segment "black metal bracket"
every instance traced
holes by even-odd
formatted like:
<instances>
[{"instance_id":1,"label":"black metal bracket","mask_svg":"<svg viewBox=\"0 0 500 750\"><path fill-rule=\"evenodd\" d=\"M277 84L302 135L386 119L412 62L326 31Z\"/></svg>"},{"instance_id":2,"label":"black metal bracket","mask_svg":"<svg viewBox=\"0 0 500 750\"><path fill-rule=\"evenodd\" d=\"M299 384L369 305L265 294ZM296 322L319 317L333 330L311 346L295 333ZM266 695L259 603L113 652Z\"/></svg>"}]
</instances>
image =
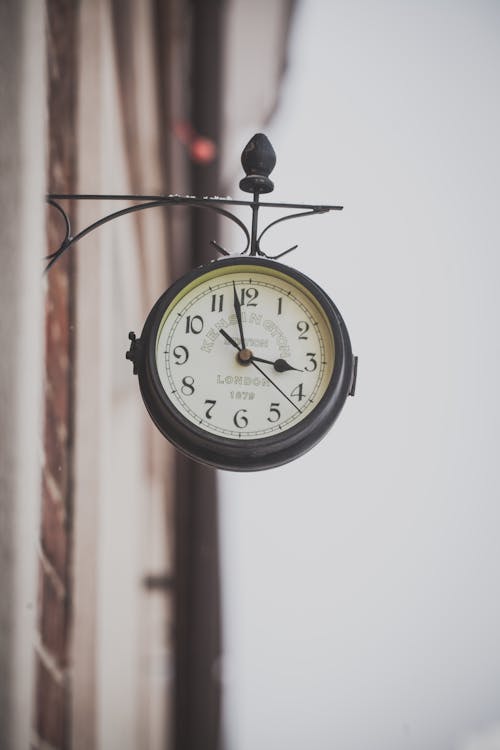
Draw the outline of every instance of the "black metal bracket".
<instances>
[{"instance_id":1,"label":"black metal bracket","mask_svg":"<svg viewBox=\"0 0 500 750\"><path fill-rule=\"evenodd\" d=\"M275 188L268 176L276 164L276 157L273 147L265 135L259 133L252 138L244 149L241 159L246 176L240 181L240 189L253 194L253 201L243 201L217 197L199 197L176 195L158 196L150 195L51 194L47 195L47 202L57 210L63 218L65 226L65 235L59 247L46 257L47 264L45 269L46 273L68 249L85 236L104 224L126 214L162 206L185 206L208 209L216 212L235 223L243 232L246 239L245 248L238 254L277 259L296 249L297 245L271 256L261 249L261 238L274 226L284 221L305 216L324 213L334 210L342 210L343 206L260 202L260 194L271 192ZM68 215L58 201L63 200L121 201L135 204L112 212L94 222L75 234L72 234ZM259 234L258 229L258 213L260 208L281 208L290 210L299 209L296 213L288 214L271 222ZM250 233L242 220L223 207L228 205L233 206L246 206L251 209L252 217ZM210 243L223 255L232 255L213 239Z\"/></svg>"}]
</instances>

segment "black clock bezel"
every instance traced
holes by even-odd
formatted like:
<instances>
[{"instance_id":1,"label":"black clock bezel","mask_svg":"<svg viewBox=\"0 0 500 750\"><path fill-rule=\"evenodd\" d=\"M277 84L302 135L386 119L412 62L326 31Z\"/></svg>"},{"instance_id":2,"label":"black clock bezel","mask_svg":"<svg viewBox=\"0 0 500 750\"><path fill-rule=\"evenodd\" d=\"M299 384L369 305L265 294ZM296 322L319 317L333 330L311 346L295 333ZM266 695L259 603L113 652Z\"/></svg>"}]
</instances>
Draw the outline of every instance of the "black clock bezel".
<instances>
[{"instance_id":1,"label":"black clock bezel","mask_svg":"<svg viewBox=\"0 0 500 750\"><path fill-rule=\"evenodd\" d=\"M153 421L163 435L182 452L192 458L220 469L238 471L254 471L272 468L285 464L299 457L308 451L323 437L333 424L341 410L352 387L355 364L347 328L335 304L319 286L303 273L275 261L254 257L223 258L199 267L183 276L164 292L150 311L137 344L137 355L135 361L142 398ZM325 392L315 408L297 424L277 435L241 441L208 433L184 417L169 398L161 384L156 365L156 347L157 335L165 310L186 285L215 269L242 265L276 270L303 285L315 298L323 310L331 326L335 348L335 360L332 376Z\"/></svg>"}]
</instances>

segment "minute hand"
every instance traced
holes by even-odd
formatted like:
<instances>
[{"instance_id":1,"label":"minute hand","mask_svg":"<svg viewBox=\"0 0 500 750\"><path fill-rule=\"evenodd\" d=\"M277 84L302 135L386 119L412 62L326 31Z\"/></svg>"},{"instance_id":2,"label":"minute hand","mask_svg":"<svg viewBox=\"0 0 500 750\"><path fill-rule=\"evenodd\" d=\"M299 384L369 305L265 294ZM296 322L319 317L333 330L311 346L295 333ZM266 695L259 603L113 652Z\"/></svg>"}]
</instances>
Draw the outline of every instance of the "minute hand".
<instances>
[{"instance_id":1,"label":"minute hand","mask_svg":"<svg viewBox=\"0 0 500 750\"><path fill-rule=\"evenodd\" d=\"M300 414L302 412L297 405L293 402L273 380L255 363L252 358L251 363L286 399Z\"/></svg>"},{"instance_id":2,"label":"minute hand","mask_svg":"<svg viewBox=\"0 0 500 750\"><path fill-rule=\"evenodd\" d=\"M252 356L250 363L272 384L284 397L300 414L301 410L297 406L283 391L254 361L255 358ZM237 349L241 351L235 340L223 329L219 329L220 332L227 341Z\"/></svg>"},{"instance_id":3,"label":"minute hand","mask_svg":"<svg viewBox=\"0 0 500 750\"><path fill-rule=\"evenodd\" d=\"M243 331L241 313L241 307L240 303L236 289L235 283L233 280L234 302L234 307L239 329L240 336L241 342L241 350L246 348L244 336Z\"/></svg>"}]
</instances>

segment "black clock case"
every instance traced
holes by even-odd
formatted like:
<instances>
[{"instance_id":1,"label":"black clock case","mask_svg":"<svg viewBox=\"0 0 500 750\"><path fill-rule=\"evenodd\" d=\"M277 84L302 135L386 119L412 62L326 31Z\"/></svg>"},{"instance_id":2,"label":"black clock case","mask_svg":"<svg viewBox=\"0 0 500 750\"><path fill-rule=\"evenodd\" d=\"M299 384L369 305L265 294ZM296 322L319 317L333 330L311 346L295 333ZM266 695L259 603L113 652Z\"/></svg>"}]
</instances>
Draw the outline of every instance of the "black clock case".
<instances>
[{"instance_id":1,"label":"black clock case","mask_svg":"<svg viewBox=\"0 0 500 750\"><path fill-rule=\"evenodd\" d=\"M252 257L238 257L218 260L197 268L180 278L160 297L151 310L144 325L140 339L135 340L134 371L138 374L141 393L147 409L153 421L165 437L178 449L193 459L224 470L241 471L254 471L273 468L288 463L304 454L320 441L333 424L341 410L349 394L353 395L357 359L353 356L347 327L334 303L318 285L299 271L272 260ZM157 333L165 310L186 284L218 267L248 265L264 269L273 268L298 281L312 293L323 309L332 327L335 345L335 362L332 377L325 393L314 410L296 425L277 435L265 438L240 441L209 434L184 418L168 398L161 384L156 366L155 353Z\"/></svg>"}]
</instances>

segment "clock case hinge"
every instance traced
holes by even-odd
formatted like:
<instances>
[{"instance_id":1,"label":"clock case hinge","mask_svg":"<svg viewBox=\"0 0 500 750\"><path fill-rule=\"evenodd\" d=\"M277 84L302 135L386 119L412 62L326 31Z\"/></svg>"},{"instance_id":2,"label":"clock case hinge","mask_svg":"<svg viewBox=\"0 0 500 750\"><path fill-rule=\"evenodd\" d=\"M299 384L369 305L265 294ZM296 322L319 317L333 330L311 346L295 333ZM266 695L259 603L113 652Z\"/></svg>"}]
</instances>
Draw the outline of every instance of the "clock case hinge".
<instances>
[{"instance_id":1,"label":"clock case hinge","mask_svg":"<svg viewBox=\"0 0 500 750\"><path fill-rule=\"evenodd\" d=\"M127 360L132 361L133 365L133 374L138 374L141 363L142 365L143 355L143 348L141 339L137 337L134 332L129 332L128 337L131 342L129 350L125 354Z\"/></svg>"},{"instance_id":2,"label":"clock case hinge","mask_svg":"<svg viewBox=\"0 0 500 750\"><path fill-rule=\"evenodd\" d=\"M357 376L358 364L358 356L353 356L353 366L351 383L349 392L349 396L354 397L356 389Z\"/></svg>"}]
</instances>

